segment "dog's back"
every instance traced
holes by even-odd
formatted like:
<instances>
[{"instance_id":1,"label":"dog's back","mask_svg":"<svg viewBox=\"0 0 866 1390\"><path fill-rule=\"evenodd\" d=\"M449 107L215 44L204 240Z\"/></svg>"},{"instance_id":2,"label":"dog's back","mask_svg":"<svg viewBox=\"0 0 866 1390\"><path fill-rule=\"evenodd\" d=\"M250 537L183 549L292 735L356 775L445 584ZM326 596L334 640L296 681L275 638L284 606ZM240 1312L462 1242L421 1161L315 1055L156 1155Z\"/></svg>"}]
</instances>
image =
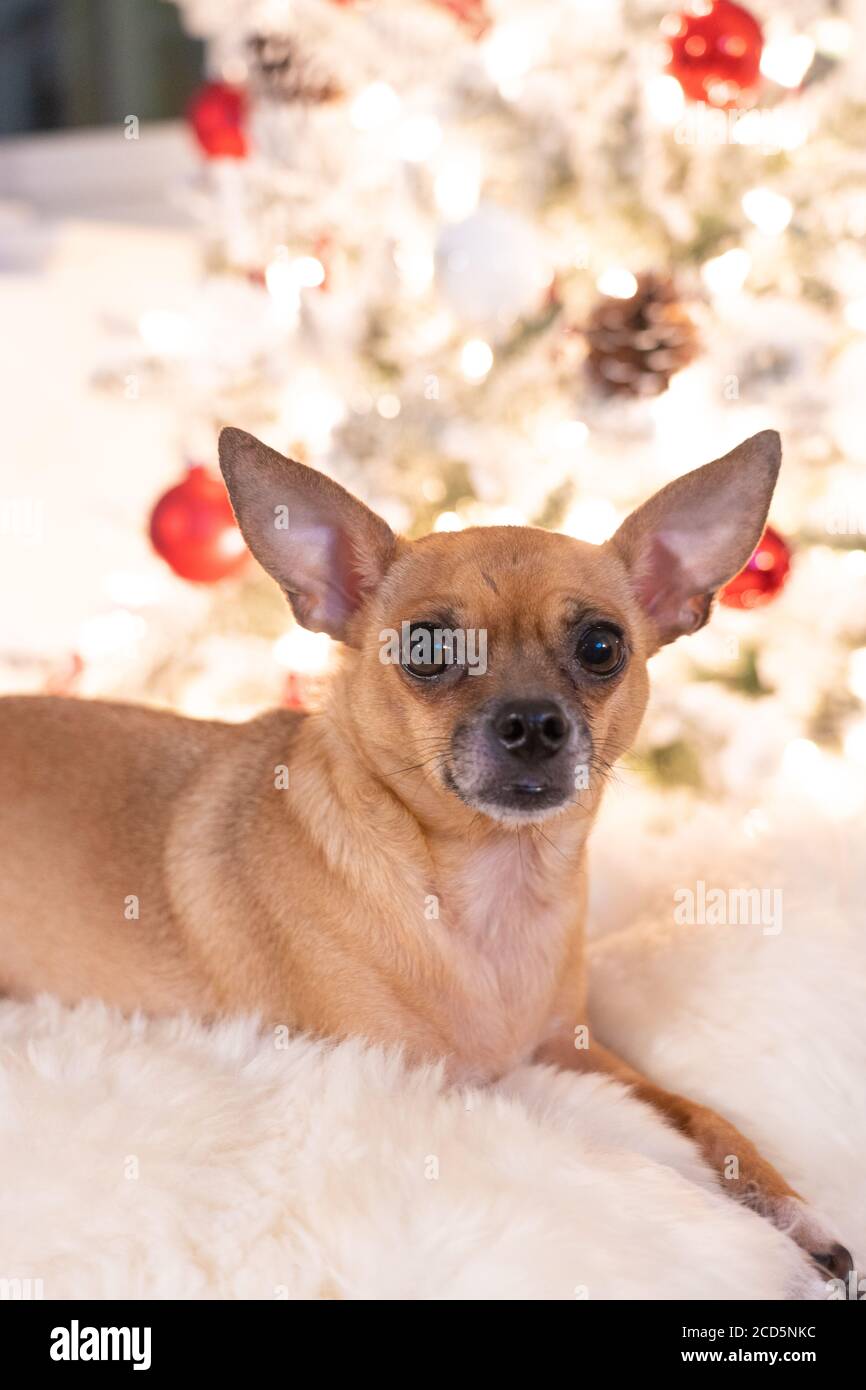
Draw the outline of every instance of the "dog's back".
<instances>
[{"instance_id":1,"label":"dog's back","mask_svg":"<svg viewBox=\"0 0 866 1390\"><path fill-rule=\"evenodd\" d=\"M0 764L4 788L0 800L0 990L15 995L46 989L70 1001L96 994L124 1007L167 1009L190 1004L191 976L182 940L174 924L165 876L163 851L178 794L195 776L204 759L224 746L232 726L190 720L154 709L48 697L11 697L0 700Z\"/></svg>"}]
</instances>

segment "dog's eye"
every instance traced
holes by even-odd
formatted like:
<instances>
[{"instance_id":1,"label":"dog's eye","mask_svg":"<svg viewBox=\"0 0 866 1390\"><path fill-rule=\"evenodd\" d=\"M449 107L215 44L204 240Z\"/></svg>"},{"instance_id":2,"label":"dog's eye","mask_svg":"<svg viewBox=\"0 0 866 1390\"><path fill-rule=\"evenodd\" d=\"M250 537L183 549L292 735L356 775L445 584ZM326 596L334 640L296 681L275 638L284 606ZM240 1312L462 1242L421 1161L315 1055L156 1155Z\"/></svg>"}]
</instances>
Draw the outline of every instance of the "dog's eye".
<instances>
[{"instance_id":1,"label":"dog's eye","mask_svg":"<svg viewBox=\"0 0 866 1390\"><path fill-rule=\"evenodd\" d=\"M625 658L625 645L622 635L611 625L603 623L593 623L580 634L577 645L577 659L585 670L595 675L608 676L615 674L623 665Z\"/></svg>"},{"instance_id":2,"label":"dog's eye","mask_svg":"<svg viewBox=\"0 0 866 1390\"><path fill-rule=\"evenodd\" d=\"M431 623L413 623L408 632L408 641L404 641L401 655L403 668L418 679L431 679L442 675L455 664L456 656L452 633Z\"/></svg>"}]
</instances>

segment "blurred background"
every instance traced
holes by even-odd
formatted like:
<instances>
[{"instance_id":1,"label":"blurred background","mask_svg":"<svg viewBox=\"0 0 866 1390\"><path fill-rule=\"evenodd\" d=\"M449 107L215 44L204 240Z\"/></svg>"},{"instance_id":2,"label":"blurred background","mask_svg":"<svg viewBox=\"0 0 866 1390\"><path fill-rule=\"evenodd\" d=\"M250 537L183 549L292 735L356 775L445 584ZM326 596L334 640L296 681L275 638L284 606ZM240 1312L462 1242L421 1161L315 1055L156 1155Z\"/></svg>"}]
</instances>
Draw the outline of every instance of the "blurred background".
<instances>
[{"instance_id":1,"label":"blurred background","mask_svg":"<svg viewBox=\"0 0 866 1390\"><path fill-rule=\"evenodd\" d=\"M130 110L149 121L178 118L202 73L203 45L185 33L176 8L159 0L4 0L0 10L0 135L119 123Z\"/></svg>"},{"instance_id":2,"label":"blurred background","mask_svg":"<svg viewBox=\"0 0 866 1390\"><path fill-rule=\"evenodd\" d=\"M216 434L228 422L337 477L409 534L490 522L534 523L598 542L649 492L768 426L782 431L786 463L767 532L745 572L726 589L711 627L654 660L655 700L625 778L643 789L643 811L662 825L672 806L713 800L748 839L761 840L782 817L855 822L866 805L866 19L865 0L699 0L682 8L629 0L6 0L0 9L0 355L3 437L0 459L0 688L144 699L196 715L241 719L271 704L313 705L334 654L329 640L294 628L288 608L247 558L216 470Z\"/></svg>"}]
</instances>

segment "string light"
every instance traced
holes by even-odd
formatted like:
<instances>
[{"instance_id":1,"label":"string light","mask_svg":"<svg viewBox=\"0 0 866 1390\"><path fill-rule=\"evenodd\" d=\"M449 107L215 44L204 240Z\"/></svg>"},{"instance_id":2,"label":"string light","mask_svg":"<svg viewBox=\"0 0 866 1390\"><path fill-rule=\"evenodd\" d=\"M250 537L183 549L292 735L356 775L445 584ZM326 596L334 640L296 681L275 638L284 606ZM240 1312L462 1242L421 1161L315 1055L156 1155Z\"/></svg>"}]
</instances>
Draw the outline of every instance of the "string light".
<instances>
[{"instance_id":1,"label":"string light","mask_svg":"<svg viewBox=\"0 0 866 1390\"><path fill-rule=\"evenodd\" d=\"M861 766L866 766L866 722L861 721L846 732L843 742L845 755Z\"/></svg>"},{"instance_id":2,"label":"string light","mask_svg":"<svg viewBox=\"0 0 866 1390\"><path fill-rule=\"evenodd\" d=\"M571 507L560 529L564 533L576 539L596 544L602 543L612 535L618 527L620 516L617 510L607 499L597 498L582 498Z\"/></svg>"},{"instance_id":3,"label":"string light","mask_svg":"<svg viewBox=\"0 0 866 1390\"><path fill-rule=\"evenodd\" d=\"M759 231L769 236L779 235L784 231L790 222L793 212L793 205L787 197L764 187L759 187L744 194L741 201L744 213Z\"/></svg>"},{"instance_id":4,"label":"string light","mask_svg":"<svg viewBox=\"0 0 866 1390\"><path fill-rule=\"evenodd\" d=\"M815 55L815 42L805 34L788 34L772 38L765 44L761 57L760 68L764 76L787 88L793 89L800 86L805 75L811 66Z\"/></svg>"},{"instance_id":5,"label":"string light","mask_svg":"<svg viewBox=\"0 0 866 1390\"><path fill-rule=\"evenodd\" d=\"M483 380L492 368L494 357L493 351L488 343L481 338L469 339L463 346L460 355L460 368L463 375L468 381L477 382Z\"/></svg>"},{"instance_id":6,"label":"string light","mask_svg":"<svg viewBox=\"0 0 866 1390\"><path fill-rule=\"evenodd\" d=\"M288 327L294 326L299 318L302 290L320 287L324 282L326 274L323 264L315 256L302 256L288 259L287 248L280 247L274 259L265 267L265 283L276 313Z\"/></svg>"},{"instance_id":7,"label":"string light","mask_svg":"<svg viewBox=\"0 0 866 1390\"><path fill-rule=\"evenodd\" d=\"M336 645L326 633L313 632L296 625L275 641L273 648L274 660L284 668L300 675L317 676L325 673L333 661Z\"/></svg>"},{"instance_id":8,"label":"string light","mask_svg":"<svg viewBox=\"0 0 866 1390\"><path fill-rule=\"evenodd\" d=\"M844 316L849 325L859 331L866 332L866 298L858 298L845 305Z\"/></svg>"},{"instance_id":9,"label":"string light","mask_svg":"<svg viewBox=\"0 0 866 1390\"><path fill-rule=\"evenodd\" d=\"M433 116L418 115L409 118L403 122L400 134L400 151L402 158L411 163L423 163L429 160L440 146L442 139L442 128Z\"/></svg>"},{"instance_id":10,"label":"string light","mask_svg":"<svg viewBox=\"0 0 866 1390\"><path fill-rule=\"evenodd\" d=\"M645 90L647 105L651 117L659 124L666 127L672 127L682 118L685 108L685 98L683 90L676 78L669 75L658 75L648 81Z\"/></svg>"},{"instance_id":11,"label":"string light","mask_svg":"<svg viewBox=\"0 0 866 1390\"><path fill-rule=\"evenodd\" d=\"M540 46L539 28L532 20L498 24L481 45L482 62L488 74L505 100L516 100L521 95L527 73L540 56Z\"/></svg>"},{"instance_id":12,"label":"string light","mask_svg":"<svg viewBox=\"0 0 866 1390\"><path fill-rule=\"evenodd\" d=\"M849 660L848 679L849 689L860 700L866 702L866 647L855 649L850 655Z\"/></svg>"},{"instance_id":13,"label":"string light","mask_svg":"<svg viewBox=\"0 0 866 1390\"><path fill-rule=\"evenodd\" d=\"M557 447L566 450L572 450L584 446L589 434L589 429L583 421L575 419L558 422L555 431L555 442Z\"/></svg>"},{"instance_id":14,"label":"string light","mask_svg":"<svg viewBox=\"0 0 866 1390\"><path fill-rule=\"evenodd\" d=\"M188 354L196 348L197 336L193 324L187 316L177 311L153 309L145 311L141 316L138 324L140 336L148 347L156 353L171 358L180 357Z\"/></svg>"},{"instance_id":15,"label":"string light","mask_svg":"<svg viewBox=\"0 0 866 1390\"><path fill-rule=\"evenodd\" d=\"M816 772L821 762L821 752L816 743L806 738L797 738L790 741L784 750L782 762L783 771L787 776L799 781L808 781Z\"/></svg>"},{"instance_id":16,"label":"string light","mask_svg":"<svg viewBox=\"0 0 866 1390\"><path fill-rule=\"evenodd\" d=\"M634 296L638 288L638 281L634 274L626 268L618 267L611 267L601 272L596 281L597 288L600 293L609 297L627 299Z\"/></svg>"},{"instance_id":17,"label":"string light","mask_svg":"<svg viewBox=\"0 0 866 1390\"><path fill-rule=\"evenodd\" d=\"M701 269L701 275L709 290L716 295L725 295L742 288L748 276L752 264L750 254L742 248L733 248L705 262Z\"/></svg>"},{"instance_id":18,"label":"string light","mask_svg":"<svg viewBox=\"0 0 866 1390\"><path fill-rule=\"evenodd\" d=\"M434 180L433 192L438 209L447 220L459 221L468 217L477 208L481 185L481 160L479 151L462 147L459 151L449 153L443 160Z\"/></svg>"},{"instance_id":19,"label":"string light","mask_svg":"<svg viewBox=\"0 0 866 1390\"><path fill-rule=\"evenodd\" d=\"M315 256L302 256L295 259L291 264L291 269L300 288L313 288L321 286L325 279L325 269L321 262Z\"/></svg>"},{"instance_id":20,"label":"string light","mask_svg":"<svg viewBox=\"0 0 866 1390\"><path fill-rule=\"evenodd\" d=\"M365 132L380 129L398 116L401 104L399 96L387 82L378 81L371 84L360 92L352 104L350 114L351 123L357 130Z\"/></svg>"},{"instance_id":21,"label":"string light","mask_svg":"<svg viewBox=\"0 0 866 1390\"><path fill-rule=\"evenodd\" d=\"M101 661L113 657L129 655L139 644L148 628L144 618L125 609L119 608L107 613L94 615L83 622L79 630L76 648L86 663Z\"/></svg>"}]
</instances>

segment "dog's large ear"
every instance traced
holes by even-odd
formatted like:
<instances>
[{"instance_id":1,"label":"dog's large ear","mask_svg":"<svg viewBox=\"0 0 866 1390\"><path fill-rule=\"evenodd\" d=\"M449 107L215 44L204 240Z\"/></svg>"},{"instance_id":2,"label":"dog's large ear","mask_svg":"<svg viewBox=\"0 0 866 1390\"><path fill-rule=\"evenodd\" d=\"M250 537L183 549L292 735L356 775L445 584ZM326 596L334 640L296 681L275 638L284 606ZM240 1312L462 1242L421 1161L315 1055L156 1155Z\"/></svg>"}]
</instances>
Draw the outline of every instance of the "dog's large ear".
<instances>
[{"instance_id":1,"label":"dog's large ear","mask_svg":"<svg viewBox=\"0 0 866 1390\"><path fill-rule=\"evenodd\" d=\"M723 457L671 482L630 515L608 543L625 563L635 593L655 627L659 645L700 628L707 621L714 596L748 561L762 534L781 461L780 437L769 429L750 438Z\"/></svg>"},{"instance_id":2,"label":"dog's large ear","mask_svg":"<svg viewBox=\"0 0 866 1390\"><path fill-rule=\"evenodd\" d=\"M238 428L225 428L219 436L219 462L240 528L253 555L284 591L300 624L315 631L322 631L339 640L346 640L348 622L367 594L377 586L395 553L396 538L385 522L335 482L319 472L288 459Z\"/></svg>"}]
</instances>

